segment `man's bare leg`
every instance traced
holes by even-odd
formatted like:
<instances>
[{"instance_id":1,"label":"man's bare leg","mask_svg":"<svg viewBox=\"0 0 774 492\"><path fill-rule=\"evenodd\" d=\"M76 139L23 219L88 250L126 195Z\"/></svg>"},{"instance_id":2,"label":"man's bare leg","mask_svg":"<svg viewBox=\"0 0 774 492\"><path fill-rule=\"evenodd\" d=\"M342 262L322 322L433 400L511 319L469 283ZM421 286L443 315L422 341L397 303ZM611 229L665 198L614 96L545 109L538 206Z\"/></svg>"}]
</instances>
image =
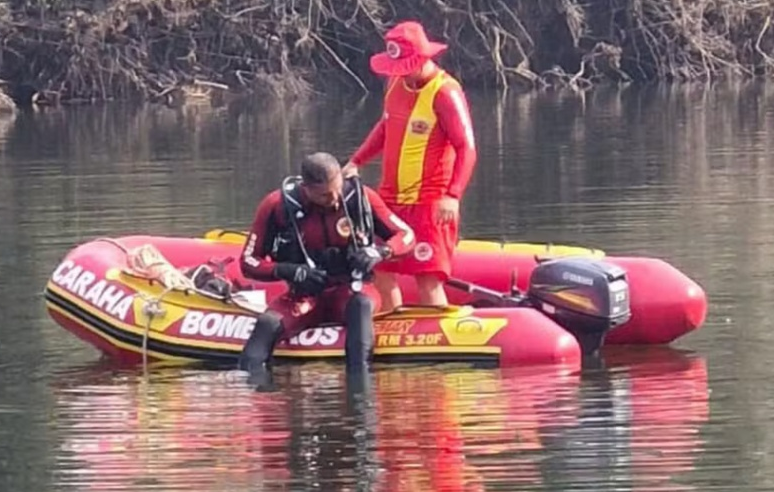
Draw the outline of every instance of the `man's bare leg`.
<instances>
[{"instance_id":1,"label":"man's bare leg","mask_svg":"<svg viewBox=\"0 0 774 492\"><path fill-rule=\"evenodd\" d=\"M418 289L419 304L426 306L437 306L444 307L448 305L448 300L444 288L444 283L438 276L431 274L420 274L415 276Z\"/></svg>"},{"instance_id":2,"label":"man's bare leg","mask_svg":"<svg viewBox=\"0 0 774 492\"><path fill-rule=\"evenodd\" d=\"M376 271L374 275L374 285L378 290L382 300L381 312L388 312L393 310L403 304L402 293L398 283L396 274L389 272Z\"/></svg>"}]
</instances>

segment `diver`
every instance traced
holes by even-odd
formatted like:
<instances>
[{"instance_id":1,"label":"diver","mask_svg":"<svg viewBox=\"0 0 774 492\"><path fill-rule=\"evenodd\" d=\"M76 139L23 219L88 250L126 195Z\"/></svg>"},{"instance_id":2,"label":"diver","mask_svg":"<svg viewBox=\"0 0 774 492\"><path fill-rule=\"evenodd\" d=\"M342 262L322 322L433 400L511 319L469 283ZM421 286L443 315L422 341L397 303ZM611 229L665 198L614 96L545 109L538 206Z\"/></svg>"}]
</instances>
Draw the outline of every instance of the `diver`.
<instances>
[{"instance_id":1,"label":"diver","mask_svg":"<svg viewBox=\"0 0 774 492\"><path fill-rule=\"evenodd\" d=\"M412 251L415 243L415 235L411 228L391 212L376 192L361 183L357 177L344 179L339 161L328 153L319 152L306 156L301 162L301 175L285 178L280 189L270 192L258 205L252 226L240 258L241 271L245 277L261 281L286 281L290 290L272 301L265 312L258 316L253 330L240 355L239 368L254 374L270 374L271 357L277 342L296 335L306 328L329 322L342 323L346 331L345 352L347 372L365 369L370 363L373 352L373 315L380 309L381 299L372 282L373 270L378 263L402 256Z\"/></svg>"}]
</instances>

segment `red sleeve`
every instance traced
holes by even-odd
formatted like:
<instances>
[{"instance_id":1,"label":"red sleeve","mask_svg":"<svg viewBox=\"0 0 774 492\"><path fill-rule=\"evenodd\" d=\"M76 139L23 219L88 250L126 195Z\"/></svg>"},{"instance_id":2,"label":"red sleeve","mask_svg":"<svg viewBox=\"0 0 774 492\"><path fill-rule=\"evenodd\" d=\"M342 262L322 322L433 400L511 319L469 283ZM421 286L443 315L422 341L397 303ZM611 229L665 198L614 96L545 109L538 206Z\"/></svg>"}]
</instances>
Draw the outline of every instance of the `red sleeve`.
<instances>
[{"instance_id":1,"label":"red sleeve","mask_svg":"<svg viewBox=\"0 0 774 492\"><path fill-rule=\"evenodd\" d=\"M385 141L385 128L386 120L384 112L380 119L372 129L369 134L357 150L350 160L357 166L362 166L382 152ZM397 81L393 78L388 78L385 83L385 102L390 89Z\"/></svg>"},{"instance_id":2,"label":"red sleeve","mask_svg":"<svg viewBox=\"0 0 774 492\"><path fill-rule=\"evenodd\" d=\"M467 101L462 89L455 83L445 85L439 92L434 101L434 109L438 118L438 123L444 131L455 150L456 154L453 171L447 194L458 199L462 197L472 175L477 159L477 154L473 129Z\"/></svg>"},{"instance_id":3,"label":"red sleeve","mask_svg":"<svg viewBox=\"0 0 774 492\"><path fill-rule=\"evenodd\" d=\"M350 160L357 166L362 166L370 160L377 156L383 149L385 137L385 119L382 117L373 128L369 134Z\"/></svg>"},{"instance_id":4,"label":"red sleeve","mask_svg":"<svg viewBox=\"0 0 774 492\"><path fill-rule=\"evenodd\" d=\"M257 208L253 222L240 258L240 266L242 274L246 277L261 281L278 280L274 275L274 268L276 263L268 256L278 229L275 217L275 212L281 204L281 196L278 189L264 198Z\"/></svg>"},{"instance_id":5,"label":"red sleeve","mask_svg":"<svg viewBox=\"0 0 774 492\"><path fill-rule=\"evenodd\" d=\"M383 200L375 191L368 187L364 187L367 198L371 206L373 216L374 230L376 236L382 239L390 247L393 256L402 256L412 251L415 245L415 235L413 230L409 226L390 210Z\"/></svg>"}]
</instances>

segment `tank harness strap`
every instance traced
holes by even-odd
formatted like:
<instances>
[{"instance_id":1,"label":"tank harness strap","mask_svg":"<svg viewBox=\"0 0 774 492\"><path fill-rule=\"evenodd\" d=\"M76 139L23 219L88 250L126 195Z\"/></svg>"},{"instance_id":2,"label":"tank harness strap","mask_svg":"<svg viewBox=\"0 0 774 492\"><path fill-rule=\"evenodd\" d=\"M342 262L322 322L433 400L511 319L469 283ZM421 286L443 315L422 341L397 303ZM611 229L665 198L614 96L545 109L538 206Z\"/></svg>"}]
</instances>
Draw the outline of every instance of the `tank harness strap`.
<instances>
[{"instance_id":1,"label":"tank harness strap","mask_svg":"<svg viewBox=\"0 0 774 492\"><path fill-rule=\"evenodd\" d=\"M297 220L304 217L305 213L299 198L299 184L302 179L298 176L288 176L282 183L281 189L283 201L283 208L288 222L293 228L295 239L301 250L307 264L311 268L316 268L316 264L308 253L301 235Z\"/></svg>"},{"instance_id":2,"label":"tank harness strap","mask_svg":"<svg viewBox=\"0 0 774 492\"><path fill-rule=\"evenodd\" d=\"M358 177L347 178L347 183L351 184L351 189L345 189L342 199L346 216L351 225L352 231L350 238L356 249L373 244L373 218L370 204L364 192L362 183ZM300 176L291 176L282 181L282 188L283 207L286 219L293 229L295 239L299 246L307 264L312 268L317 267L305 247L298 223L305 215L299 194L300 190L299 185L301 181Z\"/></svg>"},{"instance_id":3,"label":"tank harness strap","mask_svg":"<svg viewBox=\"0 0 774 492\"><path fill-rule=\"evenodd\" d=\"M353 189L344 196L345 210L348 219L352 225L353 232L350 236L353 242L355 248L368 246L373 244L374 238L373 236L374 232L372 210L359 177L356 176L348 179L351 184ZM355 201L350 199L353 192L355 195Z\"/></svg>"}]
</instances>

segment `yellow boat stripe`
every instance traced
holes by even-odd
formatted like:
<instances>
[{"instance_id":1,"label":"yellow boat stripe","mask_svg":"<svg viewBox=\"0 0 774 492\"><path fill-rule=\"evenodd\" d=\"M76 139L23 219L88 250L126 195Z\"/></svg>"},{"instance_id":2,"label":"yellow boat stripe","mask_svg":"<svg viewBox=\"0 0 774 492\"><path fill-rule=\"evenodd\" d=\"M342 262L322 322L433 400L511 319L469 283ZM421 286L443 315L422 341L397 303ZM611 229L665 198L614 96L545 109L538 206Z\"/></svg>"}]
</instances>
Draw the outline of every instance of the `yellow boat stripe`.
<instances>
[{"instance_id":1,"label":"yellow boat stripe","mask_svg":"<svg viewBox=\"0 0 774 492\"><path fill-rule=\"evenodd\" d=\"M145 332L145 328L131 325L109 316L101 311L95 309L58 287L53 285L49 285L49 290L97 318L117 328L136 335L143 336ZM162 334L151 329L148 334L150 338L168 343L182 346L202 348L208 348L218 350L240 351L243 344L216 342L210 342L186 338L175 337Z\"/></svg>"},{"instance_id":2,"label":"yellow boat stripe","mask_svg":"<svg viewBox=\"0 0 774 492\"><path fill-rule=\"evenodd\" d=\"M71 320L117 347L137 354L142 355L142 351L141 347L126 343L118 340L110 335L105 333L84 320L76 317L50 301L46 301L48 308L66 317ZM323 350L300 352L289 350L278 349L273 353L277 356L296 357L329 357L344 356L344 350ZM172 361L197 361L198 359L189 358L180 356L175 356L150 350L147 350L147 356L157 359ZM149 338L156 338L154 333L150 331Z\"/></svg>"},{"instance_id":3,"label":"yellow boat stripe","mask_svg":"<svg viewBox=\"0 0 774 492\"><path fill-rule=\"evenodd\" d=\"M204 236L204 240L209 242L233 244L240 245L244 245L248 236L247 231L239 231L220 229L213 229L206 232Z\"/></svg>"},{"instance_id":4,"label":"yellow boat stripe","mask_svg":"<svg viewBox=\"0 0 774 492\"><path fill-rule=\"evenodd\" d=\"M442 353L457 354L462 353L496 355L501 353L501 347L483 346L439 346L405 347L387 347L375 348L374 354L379 355L444 354ZM51 290L90 314L123 331L139 335L144 335L144 329L137 328L110 317L106 317L100 312L90 307L54 286ZM122 342L94 327L84 320L76 317L47 300L47 306L71 320L118 347L142 355L141 347ZM241 344L228 344L213 342L205 342L166 336L153 331L148 332L149 339L163 341L181 346L232 350L241 351ZM274 353L279 357L297 357L301 358L322 357L344 357L344 350L328 349L299 351L284 349L276 349ZM164 360L177 360L194 361L198 359L170 355L148 350L148 357Z\"/></svg>"},{"instance_id":5,"label":"yellow boat stripe","mask_svg":"<svg viewBox=\"0 0 774 492\"><path fill-rule=\"evenodd\" d=\"M469 305L463 305L461 306L449 306L441 308L420 306L416 306L402 307L392 311L381 311L374 314L373 318L375 322L382 323L388 323L394 321L402 321L434 318L438 318L438 314L443 314L445 319L452 318L462 318L474 315L474 308Z\"/></svg>"},{"instance_id":6,"label":"yellow boat stripe","mask_svg":"<svg viewBox=\"0 0 774 492\"><path fill-rule=\"evenodd\" d=\"M459 241L455 248L456 251L480 252L513 253L512 254L549 257L572 256L590 256L596 258L605 258L605 252L594 248L546 243L502 243L490 241L476 240L467 239Z\"/></svg>"},{"instance_id":7,"label":"yellow boat stripe","mask_svg":"<svg viewBox=\"0 0 774 492\"><path fill-rule=\"evenodd\" d=\"M124 350L141 355L143 350L140 347L120 341L98 329L83 319L78 318L50 301L46 301L47 308L67 318L113 345ZM173 356L151 350L147 350L148 357L163 360L171 360L194 361L196 360L180 356Z\"/></svg>"},{"instance_id":8,"label":"yellow boat stripe","mask_svg":"<svg viewBox=\"0 0 774 492\"><path fill-rule=\"evenodd\" d=\"M482 240L462 239L458 243L455 249L459 251L480 252L501 252L528 255L541 255L560 256L581 255L604 258L606 253L599 249L580 246L574 246L558 244L544 243L500 242ZM210 241L231 244L244 244L247 232L237 231L228 231L221 229L213 229L205 233L205 237Z\"/></svg>"},{"instance_id":9,"label":"yellow boat stripe","mask_svg":"<svg viewBox=\"0 0 774 492\"><path fill-rule=\"evenodd\" d=\"M274 355L278 357L310 358L317 357L344 357L344 350L326 349L314 350L316 349L310 349L302 351L297 351L278 348L274 350Z\"/></svg>"},{"instance_id":10,"label":"yellow boat stripe","mask_svg":"<svg viewBox=\"0 0 774 492\"><path fill-rule=\"evenodd\" d=\"M421 348L411 347L383 347L374 349L374 355L411 355L434 354L442 354L446 353L453 354L490 355L497 355L501 354L501 348L490 346L445 346L440 345L436 346L430 346L426 345ZM276 349L274 353L277 356L309 358L314 357L344 357L345 354L343 349L332 349L310 350L298 351L283 349Z\"/></svg>"},{"instance_id":11,"label":"yellow boat stripe","mask_svg":"<svg viewBox=\"0 0 774 492\"><path fill-rule=\"evenodd\" d=\"M501 348L493 346L457 346L445 345L431 346L425 345L420 348L412 347L386 347L375 349L375 354L394 355L410 354L443 353L448 353L489 354L501 354Z\"/></svg>"}]
</instances>

